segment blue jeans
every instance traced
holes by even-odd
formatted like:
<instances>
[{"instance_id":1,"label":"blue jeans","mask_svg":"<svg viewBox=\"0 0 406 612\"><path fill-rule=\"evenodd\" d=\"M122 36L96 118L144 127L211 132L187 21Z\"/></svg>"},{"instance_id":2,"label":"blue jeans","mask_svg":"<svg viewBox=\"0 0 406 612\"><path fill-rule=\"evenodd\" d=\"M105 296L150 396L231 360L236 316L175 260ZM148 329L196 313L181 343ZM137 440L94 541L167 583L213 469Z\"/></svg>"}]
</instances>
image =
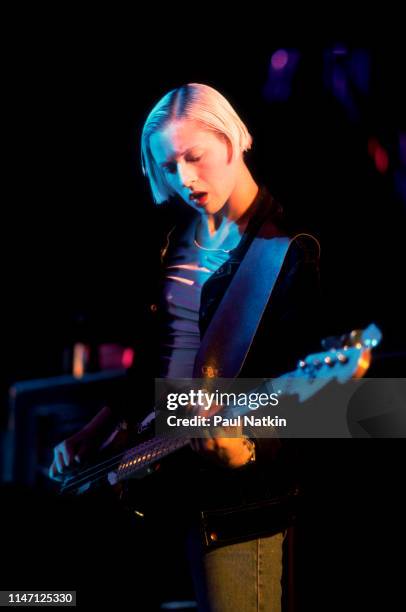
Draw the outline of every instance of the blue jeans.
<instances>
[{"instance_id":1,"label":"blue jeans","mask_svg":"<svg viewBox=\"0 0 406 612\"><path fill-rule=\"evenodd\" d=\"M272 536L226 546L204 553L198 532L193 532L189 534L188 545L188 553L199 612L281 612L282 547L285 533L278 533Z\"/></svg>"}]
</instances>

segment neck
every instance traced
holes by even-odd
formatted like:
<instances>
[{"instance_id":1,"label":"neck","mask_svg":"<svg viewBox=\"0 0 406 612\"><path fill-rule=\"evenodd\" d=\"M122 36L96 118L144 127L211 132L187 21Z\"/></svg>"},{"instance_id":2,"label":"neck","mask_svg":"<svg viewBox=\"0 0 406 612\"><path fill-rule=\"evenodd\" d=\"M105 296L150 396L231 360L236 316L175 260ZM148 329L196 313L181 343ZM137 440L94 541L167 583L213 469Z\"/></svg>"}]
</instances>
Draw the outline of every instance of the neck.
<instances>
[{"instance_id":1,"label":"neck","mask_svg":"<svg viewBox=\"0 0 406 612\"><path fill-rule=\"evenodd\" d=\"M259 188L243 160L241 160L241 169L239 173L235 187L224 207L217 213L213 215L206 215L207 226L210 234L215 233L221 224L227 223L236 224L241 235L243 233L248 223L249 217L248 210L257 195Z\"/></svg>"}]
</instances>

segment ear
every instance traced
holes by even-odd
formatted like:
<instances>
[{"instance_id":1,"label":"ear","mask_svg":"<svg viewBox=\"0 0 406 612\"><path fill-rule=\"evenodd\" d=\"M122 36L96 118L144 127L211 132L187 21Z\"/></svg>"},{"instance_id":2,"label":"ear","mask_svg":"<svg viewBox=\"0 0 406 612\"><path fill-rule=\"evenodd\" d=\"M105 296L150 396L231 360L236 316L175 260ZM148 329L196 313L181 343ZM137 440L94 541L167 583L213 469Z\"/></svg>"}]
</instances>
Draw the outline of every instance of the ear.
<instances>
[{"instance_id":1,"label":"ear","mask_svg":"<svg viewBox=\"0 0 406 612\"><path fill-rule=\"evenodd\" d=\"M228 156L227 163L229 164L233 162L237 163L243 160L243 153L238 146L237 146L233 148L233 146L230 140L226 137L225 136L225 141L227 146Z\"/></svg>"},{"instance_id":2,"label":"ear","mask_svg":"<svg viewBox=\"0 0 406 612\"><path fill-rule=\"evenodd\" d=\"M219 136L226 146L227 148L227 163L229 164L234 160L236 156L236 152L233 148L232 144L228 137L224 134L220 133Z\"/></svg>"},{"instance_id":3,"label":"ear","mask_svg":"<svg viewBox=\"0 0 406 612\"><path fill-rule=\"evenodd\" d=\"M226 137L225 136L225 140L227 148L228 155L227 156L227 162L229 165L232 161L234 157L235 152L234 152L232 144L230 140Z\"/></svg>"}]
</instances>

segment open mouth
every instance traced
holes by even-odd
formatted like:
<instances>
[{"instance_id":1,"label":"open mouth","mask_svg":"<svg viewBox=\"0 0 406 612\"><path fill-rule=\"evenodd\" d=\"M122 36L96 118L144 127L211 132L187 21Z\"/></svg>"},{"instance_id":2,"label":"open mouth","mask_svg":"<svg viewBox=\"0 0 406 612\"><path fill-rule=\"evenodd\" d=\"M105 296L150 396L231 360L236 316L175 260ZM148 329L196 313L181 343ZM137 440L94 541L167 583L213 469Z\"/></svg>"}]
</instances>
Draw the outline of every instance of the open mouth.
<instances>
[{"instance_id":1,"label":"open mouth","mask_svg":"<svg viewBox=\"0 0 406 612\"><path fill-rule=\"evenodd\" d=\"M204 205L207 202L208 194L207 192L194 192L189 195L189 199L194 202L200 205Z\"/></svg>"}]
</instances>

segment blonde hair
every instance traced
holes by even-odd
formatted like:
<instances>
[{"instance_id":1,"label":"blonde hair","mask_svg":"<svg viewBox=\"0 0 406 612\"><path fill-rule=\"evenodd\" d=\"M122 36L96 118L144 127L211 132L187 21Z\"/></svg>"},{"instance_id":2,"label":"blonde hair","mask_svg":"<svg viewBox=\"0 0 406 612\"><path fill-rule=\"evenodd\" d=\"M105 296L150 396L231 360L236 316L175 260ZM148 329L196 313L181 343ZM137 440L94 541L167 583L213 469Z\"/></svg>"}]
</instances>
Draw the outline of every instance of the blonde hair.
<instances>
[{"instance_id":1,"label":"blonde hair","mask_svg":"<svg viewBox=\"0 0 406 612\"><path fill-rule=\"evenodd\" d=\"M165 174L155 162L150 147L150 138L152 134L162 129L170 122L181 119L196 120L208 129L226 138L231 145L234 155L236 151L243 152L249 150L252 144L252 138L247 128L226 98L215 89L205 84L189 83L173 90L164 95L153 108L149 114L144 124L141 139L141 158L143 173L148 177L153 197L157 205L167 200L175 193L166 180Z\"/></svg>"}]
</instances>

